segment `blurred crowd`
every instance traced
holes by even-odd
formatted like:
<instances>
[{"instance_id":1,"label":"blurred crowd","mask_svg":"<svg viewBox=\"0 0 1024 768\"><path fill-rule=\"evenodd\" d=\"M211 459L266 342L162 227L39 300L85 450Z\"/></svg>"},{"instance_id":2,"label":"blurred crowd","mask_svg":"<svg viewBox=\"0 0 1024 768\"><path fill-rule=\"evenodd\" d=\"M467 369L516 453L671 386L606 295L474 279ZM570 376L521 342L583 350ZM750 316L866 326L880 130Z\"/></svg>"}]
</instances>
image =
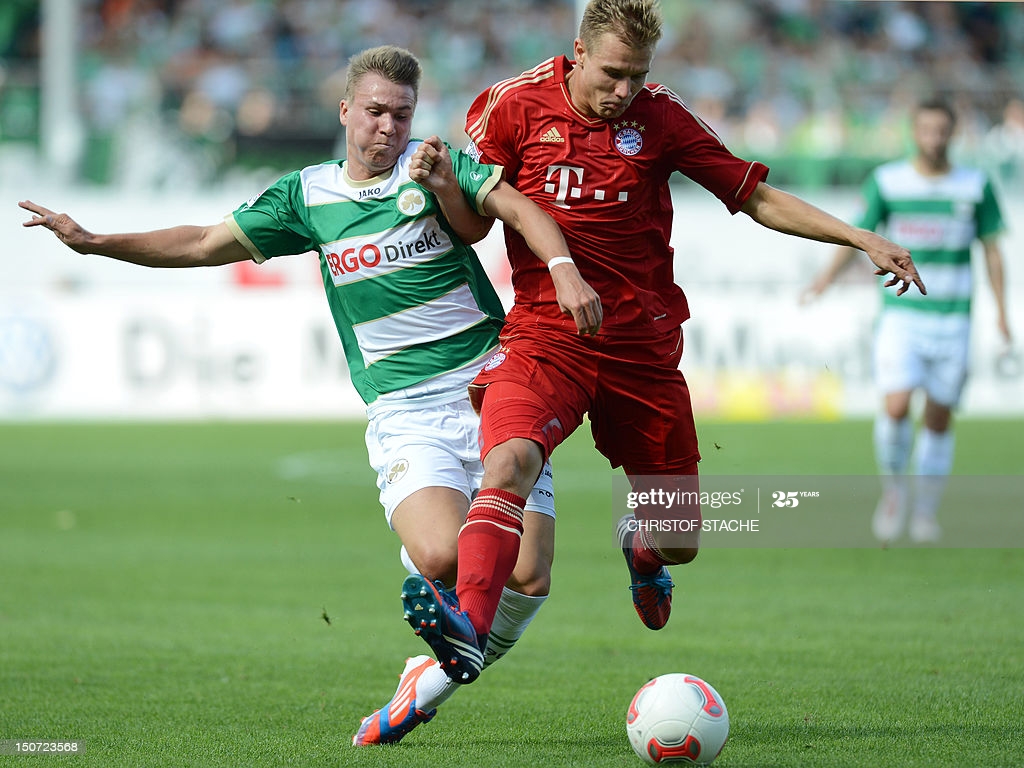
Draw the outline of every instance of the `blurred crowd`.
<instances>
[{"instance_id":1,"label":"blurred crowd","mask_svg":"<svg viewBox=\"0 0 1024 768\"><path fill-rule=\"evenodd\" d=\"M80 104L89 130L88 175L102 181L128 172L149 174L155 183L183 168L173 147L192 158L196 178L209 177L240 163L261 163L285 168L339 154L337 115L347 57L365 47L385 43L404 45L421 57L426 72L414 131L419 135L438 133L457 146L464 144L463 119L471 98L491 83L516 74L548 56L570 52L578 21L575 0L80 0ZM938 92L953 98L960 113L959 155L987 165L1009 183L1024 182L1024 3L864 2L829 0L663 0L666 28L651 78L672 86L739 154L771 160L806 183L855 183L871 163L904 153L907 108L923 95ZM39 0L5 0L0 13L0 142L12 84L29 78L39 59ZM138 138L150 136L162 147L146 158Z\"/></svg>"}]
</instances>

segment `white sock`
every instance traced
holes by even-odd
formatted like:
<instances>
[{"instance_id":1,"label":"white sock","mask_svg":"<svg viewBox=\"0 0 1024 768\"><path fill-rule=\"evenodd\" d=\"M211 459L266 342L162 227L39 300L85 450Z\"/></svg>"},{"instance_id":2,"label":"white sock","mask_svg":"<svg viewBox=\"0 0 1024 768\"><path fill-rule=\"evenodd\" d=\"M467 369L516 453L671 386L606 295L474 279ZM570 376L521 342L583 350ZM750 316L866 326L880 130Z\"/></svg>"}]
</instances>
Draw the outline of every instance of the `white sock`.
<instances>
[{"instance_id":1,"label":"white sock","mask_svg":"<svg viewBox=\"0 0 1024 768\"><path fill-rule=\"evenodd\" d=\"M402 564L411 575L420 575L418 570L411 559L405 546L403 544L400 549L400 559Z\"/></svg>"},{"instance_id":2,"label":"white sock","mask_svg":"<svg viewBox=\"0 0 1024 768\"><path fill-rule=\"evenodd\" d=\"M933 518L937 512L947 479L952 469L954 453L954 438L951 430L940 433L922 427L917 439L914 454L915 485L914 504L914 515Z\"/></svg>"},{"instance_id":3,"label":"white sock","mask_svg":"<svg viewBox=\"0 0 1024 768\"><path fill-rule=\"evenodd\" d=\"M451 680L436 661L433 665L422 673L417 681L415 694L417 708L425 712L435 709L442 704L459 688L459 684Z\"/></svg>"},{"instance_id":4,"label":"white sock","mask_svg":"<svg viewBox=\"0 0 1024 768\"><path fill-rule=\"evenodd\" d=\"M436 662L421 675L416 682L416 707L423 711L428 712L443 704L458 688L458 684L453 682ZM400 550L400 560L409 573L415 575L420 575L404 544Z\"/></svg>"},{"instance_id":5,"label":"white sock","mask_svg":"<svg viewBox=\"0 0 1024 768\"><path fill-rule=\"evenodd\" d=\"M879 413L874 422L874 437L875 455L879 473L885 476L903 475L909 465L913 441L913 432L909 416L899 420L893 419L884 413Z\"/></svg>"},{"instance_id":6,"label":"white sock","mask_svg":"<svg viewBox=\"0 0 1024 768\"><path fill-rule=\"evenodd\" d=\"M502 593L485 652L484 668L498 660L513 647L542 606L548 596L530 596L515 592L505 587ZM460 686L449 678L436 662L419 677L416 687L416 702L419 709L429 711L443 704Z\"/></svg>"},{"instance_id":7,"label":"white sock","mask_svg":"<svg viewBox=\"0 0 1024 768\"><path fill-rule=\"evenodd\" d=\"M488 639L485 651L484 669L506 654L520 638L547 598L547 596L529 596L503 587L502 593Z\"/></svg>"}]
</instances>

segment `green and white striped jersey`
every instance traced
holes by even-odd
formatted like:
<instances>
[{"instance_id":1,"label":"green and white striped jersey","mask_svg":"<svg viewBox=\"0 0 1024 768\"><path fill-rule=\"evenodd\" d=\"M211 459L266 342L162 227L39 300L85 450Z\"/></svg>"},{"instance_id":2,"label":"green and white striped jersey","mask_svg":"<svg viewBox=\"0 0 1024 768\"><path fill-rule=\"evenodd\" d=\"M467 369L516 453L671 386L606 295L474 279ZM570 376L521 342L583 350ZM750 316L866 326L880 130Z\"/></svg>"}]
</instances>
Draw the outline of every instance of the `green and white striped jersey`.
<instances>
[{"instance_id":1,"label":"green and white striped jersey","mask_svg":"<svg viewBox=\"0 0 1024 768\"><path fill-rule=\"evenodd\" d=\"M333 161L289 173L224 219L234 234L258 263L277 256L319 251L321 270L330 309L344 348L353 384L367 405L386 393L414 388L420 383L470 365L495 347L505 312L473 249L461 242L447 222L434 195L408 177L409 163L420 141L413 140L390 173L360 183L349 178L343 161ZM481 213L482 202L501 178L502 167L477 163L464 153L450 152L458 183L474 209Z\"/></svg>"},{"instance_id":2,"label":"green and white striped jersey","mask_svg":"<svg viewBox=\"0 0 1024 768\"><path fill-rule=\"evenodd\" d=\"M911 310L949 316L969 315L972 289L971 248L974 241L998 234L1003 228L1003 218L991 183L984 171L956 166L947 174L936 177L922 176L908 159L879 166L864 184L865 211L857 224L872 231L881 227L886 237L909 250L929 293L925 296L910 291L898 298L891 290L883 291L883 309Z\"/></svg>"}]
</instances>

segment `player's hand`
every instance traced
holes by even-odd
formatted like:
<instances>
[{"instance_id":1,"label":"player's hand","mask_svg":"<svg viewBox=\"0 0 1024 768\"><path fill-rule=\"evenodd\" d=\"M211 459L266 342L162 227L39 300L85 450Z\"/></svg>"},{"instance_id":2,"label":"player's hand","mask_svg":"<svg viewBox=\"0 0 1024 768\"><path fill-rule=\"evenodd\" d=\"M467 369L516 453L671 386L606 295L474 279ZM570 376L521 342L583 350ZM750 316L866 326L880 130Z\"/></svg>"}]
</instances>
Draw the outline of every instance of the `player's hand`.
<instances>
[{"instance_id":1,"label":"player's hand","mask_svg":"<svg viewBox=\"0 0 1024 768\"><path fill-rule=\"evenodd\" d=\"M862 248L877 268L873 273L880 276L888 274L893 276L884 283L885 288L899 284L895 295L900 296L908 290L913 283L922 295L928 294L908 250L874 233L868 233L868 243Z\"/></svg>"},{"instance_id":2,"label":"player's hand","mask_svg":"<svg viewBox=\"0 0 1024 768\"><path fill-rule=\"evenodd\" d=\"M18 203L20 207L35 214L30 220L22 223L26 227L42 226L54 233L56 237L69 247L79 253L88 253L88 245L92 236L90 232L86 231L65 213L58 214L31 201L26 200Z\"/></svg>"},{"instance_id":3,"label":"player's hand","mask_svg":"<svg viewBox=\"0 0 1024 768\"><path fill-rule=\"evenodd\" d=\"M579 335L597 335L603 320L603 310L599 296L583 278L574 264L567 262L554 266L550 271L555 288L557 302L563 313L574 317Z\"/></svg>"},{"instance_id":4,"label":"player's hand","mask_svg":"<svg viewBox=\"0 0 1024 768\"><path fill-rule=\"evenodd\" d=\"M437 135L426 138L417 149L410 161L410 178L436 194L442 194L457 185L450 154L447 147Z\"/></svg>"}]
</instances>

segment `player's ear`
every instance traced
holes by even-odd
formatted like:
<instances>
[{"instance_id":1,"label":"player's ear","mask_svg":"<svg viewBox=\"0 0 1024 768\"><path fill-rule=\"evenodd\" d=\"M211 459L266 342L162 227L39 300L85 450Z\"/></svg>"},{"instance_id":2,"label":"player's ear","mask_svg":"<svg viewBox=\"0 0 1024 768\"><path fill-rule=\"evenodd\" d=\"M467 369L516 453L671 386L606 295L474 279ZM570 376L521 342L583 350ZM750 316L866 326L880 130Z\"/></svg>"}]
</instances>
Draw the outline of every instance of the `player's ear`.
<instances>
[{"instance_id":1,"label":"player's ear","mask_svg":"<svg viewBox=\"0 0 1024 768\"><path fill-rule=\"evenodd\" d=\"M348 105L346 100L342 99L339 103L339 121L342 126L347 126L348 112Z\"/></svg>"},{"instance_id":2,"label":"player's ear","mask_svg":"<svg viewBox=\"0 0 1024 768\"><path fill-rule=\"evenodd\" d=\"M576 38L573 46L574 60L579 63L586 53L586 47L581 38Z\"/></svg>"}]
</instances>

